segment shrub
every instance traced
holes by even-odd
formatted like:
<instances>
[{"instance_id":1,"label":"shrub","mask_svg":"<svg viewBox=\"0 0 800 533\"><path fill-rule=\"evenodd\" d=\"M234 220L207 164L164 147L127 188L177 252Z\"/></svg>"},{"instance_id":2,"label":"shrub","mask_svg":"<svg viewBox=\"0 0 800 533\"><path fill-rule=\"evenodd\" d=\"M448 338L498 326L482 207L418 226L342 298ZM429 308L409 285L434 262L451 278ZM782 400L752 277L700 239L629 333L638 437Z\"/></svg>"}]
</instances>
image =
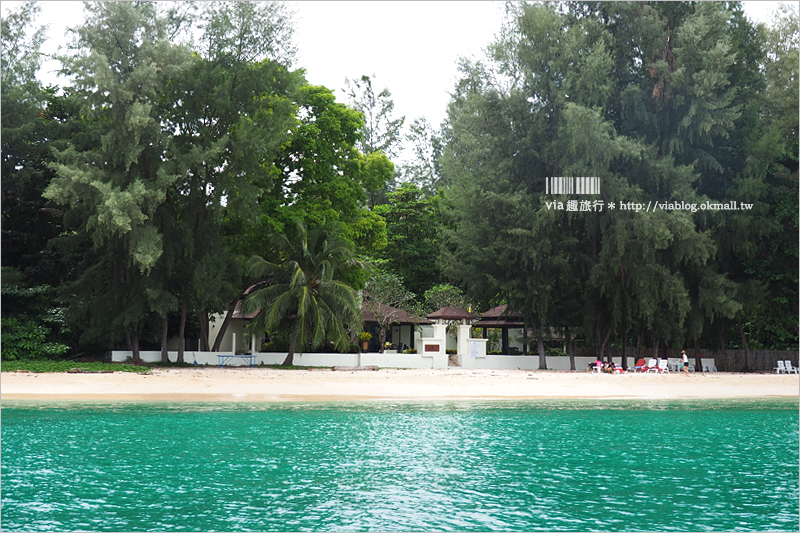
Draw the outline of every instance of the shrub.
<instances>
[{"instance_id":1,"label":"shrub","mask_svg":"<svg viewBox=\"0 0 800 533\"><path fill-rule=\"evenodd\" d=\"M545 351L546 356L549 357L555 356L562 357L566 357L569 355L561 350L555 348L547 347Z\"/></svg>"},{"instance_id":2,"label":"shrub","mask_svg":"<svg viewBox=\"0 0 800 533\"><path fill-rule=\"evenodd\" d=\"M2 360L11 361L26 359L34 360L54 358L67 352L70 348L62 343L46 342L46 336L50 333L48 328L24 317L10 317L2 319Z\"/></svg>"}]
</instances>

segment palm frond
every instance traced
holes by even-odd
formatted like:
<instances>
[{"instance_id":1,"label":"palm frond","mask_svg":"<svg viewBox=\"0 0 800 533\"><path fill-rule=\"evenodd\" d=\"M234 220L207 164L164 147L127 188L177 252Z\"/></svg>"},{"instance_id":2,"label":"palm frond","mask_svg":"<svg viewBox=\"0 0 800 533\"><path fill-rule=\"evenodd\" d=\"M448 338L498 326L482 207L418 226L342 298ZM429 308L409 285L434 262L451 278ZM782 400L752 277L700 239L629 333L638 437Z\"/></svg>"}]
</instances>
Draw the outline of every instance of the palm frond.
<instances>
[{"instance_id":1,"label":"palm frond","mask_svg":"<svg viewBox=\"0 0 800 533\"><path fill-rule=\"evenodd\" d=\"M250 264L251 274L255 277L271 276L280 283L258 289L246 298L243 308L248 312L260 310L253 325L261 330L273 330L282 325L290 324L290 333L298 348L315 347L323 343L326 338L342 348L349 342L348 331L360 331L362 325L358 310L358 299L355 291L336 277L346 270L356 267L361 263L355 261L352 247L340 237L336 229L323 223L309 230L301 221L292 226L288 227L284 233L271 236L270 241L281 257L278 262L267 261L260 257L254 257Z\"/></svg>"}]
</instances>

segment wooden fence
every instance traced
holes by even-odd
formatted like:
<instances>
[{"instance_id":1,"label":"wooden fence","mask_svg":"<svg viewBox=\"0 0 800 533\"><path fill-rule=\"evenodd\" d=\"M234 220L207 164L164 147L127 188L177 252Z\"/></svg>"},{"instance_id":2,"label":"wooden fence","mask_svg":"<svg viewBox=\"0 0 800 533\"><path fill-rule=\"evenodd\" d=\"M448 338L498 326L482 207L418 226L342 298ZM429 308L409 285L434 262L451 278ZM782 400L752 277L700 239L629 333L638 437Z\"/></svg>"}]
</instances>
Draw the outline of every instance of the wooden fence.
<instances>
[{"instance_id":1,"label":"wooden fence","mask_svg":"<svg viewBox=\"0 0 800 533\"><path fill-rule=\"evenodd\" d=\"M729 372L773 372L778 360L786 360L791 361L793 366L800 366L798 351L756 350L749 350L749 358L744 350L709 350L699 349L699 353L702 357L713 358L718 371ZM641 348L638 355L635 347L628 347L628 356L635 359L642 358L647 359L655 356L652 348ZM665 349L661 348L658 355L659 358L680 358L681 349ZM583 356L596 356L596 350L593 346L576 348L576 355ZM622 356L622 347L611 347L611 356ZM691 349L685 349L690 359L690 364L694 364L695 350Z\"/></svg>"}]
</instances>

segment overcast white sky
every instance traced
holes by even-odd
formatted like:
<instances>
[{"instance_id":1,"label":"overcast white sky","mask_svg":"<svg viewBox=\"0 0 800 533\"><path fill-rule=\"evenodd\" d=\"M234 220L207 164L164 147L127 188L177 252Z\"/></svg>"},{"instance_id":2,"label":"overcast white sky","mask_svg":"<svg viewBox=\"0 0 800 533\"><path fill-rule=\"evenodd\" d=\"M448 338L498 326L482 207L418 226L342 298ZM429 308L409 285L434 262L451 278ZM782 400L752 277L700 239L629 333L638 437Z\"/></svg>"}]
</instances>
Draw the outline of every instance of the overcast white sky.
<instances>
[{"instance_id":1,"label":"overcast white sky","mask_svg":"<svg viewBox=\"0 0 800 533\"><path fill-rule=\"evenodd\" d=\"M296 25L295 42L299 50L296 66L307 69L306 77L310 83L326 86L336 91L338 101L345 101L344 78L357 78L364 74L376 76L377 91L387 86L392 93L397 116L405 115L407 125L416 117L425 116L435 128L444 119L450 91L457 77L457 59L462 56L475 56L490 42L500 27L503 16L503 2L475 1L311 1L296 3ZM43 1L38 24L49 24L49 40L43 47L43 53L52 54L67 40L65 28L78 26L84 18L82 2ZM743 2L751 19L766 21L779 2L749 2ZM39 75L43 81L63 85L66 81L58 79L52 72L59 64L48 61ZM3 13L22 2L5 2L1 3Z\"/></svg>"}]
</instances>

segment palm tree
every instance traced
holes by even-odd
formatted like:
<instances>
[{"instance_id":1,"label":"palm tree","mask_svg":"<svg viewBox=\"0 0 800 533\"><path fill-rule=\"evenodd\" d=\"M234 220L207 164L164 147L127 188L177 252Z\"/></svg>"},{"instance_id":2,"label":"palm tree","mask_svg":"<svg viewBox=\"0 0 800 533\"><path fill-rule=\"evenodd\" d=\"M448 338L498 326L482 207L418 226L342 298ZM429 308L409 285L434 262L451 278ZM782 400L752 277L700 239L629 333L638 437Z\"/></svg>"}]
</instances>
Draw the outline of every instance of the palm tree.
<instances>
[{"instance_id":1,"label":"palm tree","mask_svg":"<svg viewBox=\"0 0 800 533\"><path fill-rule=\"evenodd\" d=\"M247 313L259 310L251 325L253 335L281 329L289 329L290 343L284 365L292 365L295 349L315 348L328 340L341 350L350 343L350 333L359 333L362 326L359 314L356 291L341 279L344 275L364 266L355 259L352 247L341 238L334 227L323 223L310 230L300 221L283 233L271 235L270 239L279 261L271 262L256 255L250 262L250 275L260 281L243 302L243 311Z\"/></svg>"}]
</instances>

